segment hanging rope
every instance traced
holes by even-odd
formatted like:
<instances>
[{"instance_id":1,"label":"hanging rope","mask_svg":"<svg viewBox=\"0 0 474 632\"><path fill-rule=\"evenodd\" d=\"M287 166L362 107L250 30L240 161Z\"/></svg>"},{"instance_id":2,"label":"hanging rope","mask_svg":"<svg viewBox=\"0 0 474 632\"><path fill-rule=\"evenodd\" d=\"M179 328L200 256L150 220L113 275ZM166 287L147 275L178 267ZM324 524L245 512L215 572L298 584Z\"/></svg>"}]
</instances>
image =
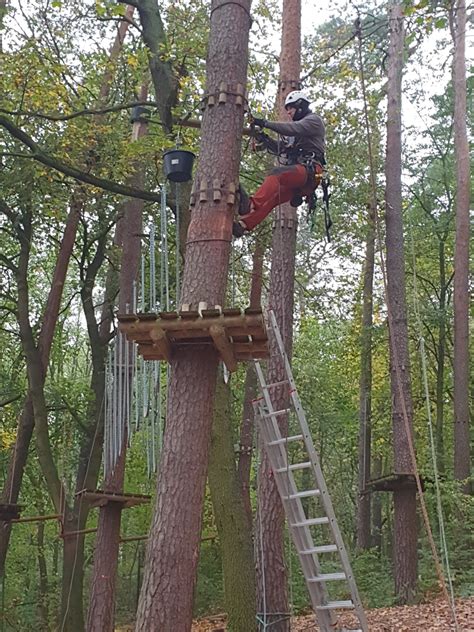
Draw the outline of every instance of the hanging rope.
<instances>
[{"instance_id":1,"label":"hanging rope","mask_svg":"<svg viewBox=\"0 0 474 632\"><path fill-rule=\"evenodd\" d=\"M373 157L371 135L368 111L365 77L362 53L362 39L360 27L360 19L355 23L358 27L358 51L365 123L367 139L369 159L370 178L372 191L372 200L376 203L373 208L379 253L381 262L381 267L389 328L389 334L396 377L396 384L400 401L406 436L418 494L423 519L436 569L437 576L444 596L449 606L454 622L455 630L458 630L455 607L449 596L447 589L442 567L440 563L432 531L417 464L416 454L402 384L402 378L396 344L393 332L393 318L388 297L388 285L380 223L377 206L377 195Z\"/></svg>"}]
</instances>

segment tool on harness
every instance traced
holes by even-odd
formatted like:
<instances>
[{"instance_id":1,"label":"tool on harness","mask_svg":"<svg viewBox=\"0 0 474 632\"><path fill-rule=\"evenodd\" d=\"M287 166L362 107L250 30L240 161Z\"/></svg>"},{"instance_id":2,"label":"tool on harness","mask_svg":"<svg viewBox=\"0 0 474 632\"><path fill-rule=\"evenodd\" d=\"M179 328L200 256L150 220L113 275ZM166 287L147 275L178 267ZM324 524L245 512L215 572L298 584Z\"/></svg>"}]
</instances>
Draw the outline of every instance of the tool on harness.
<instances>
[{"instance_id":1,"label":"tool on harness","mask_svg":"<svg viewBox=\"0 0 474 632\"><path fill-rule=\"evenodd\" d=\"M328 243L331 242L330 230L333 224L330 214L329 207L329 202L331 194L329 193L330 180L326 170L322 169L320 174L315 174L315 178L319 175L320 178L318 184L313 191L307 198L308 210L308 219L311 223L311 229L314 229L315 219L315 214L317 203L316 189L320 184L323 194L322 198L323 202L325 232Z\"/></svg>"}]
</instances>

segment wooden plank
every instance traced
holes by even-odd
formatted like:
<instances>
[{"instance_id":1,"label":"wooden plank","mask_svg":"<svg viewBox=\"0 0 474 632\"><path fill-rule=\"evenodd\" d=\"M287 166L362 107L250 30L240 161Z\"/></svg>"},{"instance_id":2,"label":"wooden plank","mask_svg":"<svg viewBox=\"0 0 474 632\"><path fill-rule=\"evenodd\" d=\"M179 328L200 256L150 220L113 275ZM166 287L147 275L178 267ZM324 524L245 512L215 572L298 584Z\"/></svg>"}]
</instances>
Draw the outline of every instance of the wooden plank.
<instances>
[{"instance_id":1,"label":"wooden plank","mask_svg":"<svg viewBox=\"0 0 474 632\"><path fill-rule=\"evenodd\" d=\"M153 347L170 363L172 356L172 348L169 340L167 336L166 332L161 329L154 329L150 332L150 336L153 341Z\"/></svg>"},{"instance_id":2,"label":"wooden plank","mask_svg":"<svg viewBox=\"0 0 474 632\"><path fill-rule=\"evenodd\" d=\"M215 309L210 309L202 310L200 315L204 318L215 318L221 316L221 310L217 309L213 308Z\"/></svg>"},{"instance_id":3,"label":"wooden plank","mask_svg":"<svg viewBox=\"0 0 474 632\"><path fill-rule=\"evenodd\" d=\"M242 310L239 308L224 308L223 311L223 315L226 316L241 316L242 314Z\"/></svg>"},{"instance_id":4,"label":"wooden plank","mask_svg":"<svg viewBox=\"0 0 474 632\"><path fill-rule=\"evenodd\" d=\"M152 321L156 321L158 317L159 316L155 313L138 313L137 316L138 320L142 323Z\"/></svg>"},{"instance_id":5,"label":"wooden plank","mask_svg":"<svg viewBox=\"0 0 474 632\"><path fill-rule=\"evenodd\" d=\"M136 505L148 503L150 500L150 496L136 494L138 495L123 493L116 493L99 490L95 491L84 489L76 493L76 496L82 496L85 500L89 501L91 507L98 507L103 506L111 502L122 504L125 509Z\"/></svg>"},{"instance_id":6,"label":"wooden plank","mask_svg":"<svg viewBox=\"0 0 474 632\"><path fill-rule=\"evenodd\" d=\"M138 318L136 314L132 314L128 313L130 314L119 314L118 313L117 318L120 323L129 323L138 321Z\"/></svg>"},{"instance_id":7,"label":"wooden plank","mask_svg":"<svg viewBox=\"0 0 474 632\"><path fill-rule=\"evenodd\" d=\"M231 344L227 336L225 328L219 325L212 325L210 328L210 332L216 348L229 371L232 372L237 369L237 364Z\"/></svg>"},{"instance_id":8,"label":"wooden plank","mask_svg":"<svg viewBox=\"0 0 474 632\"><path fill-rule=\"evenodd\" d=\"M161 319L168 320L176 320L180 317L179 316L178 312L174 311L164 312L159 311L159 316Z\"/></svg>"}]
</instances>

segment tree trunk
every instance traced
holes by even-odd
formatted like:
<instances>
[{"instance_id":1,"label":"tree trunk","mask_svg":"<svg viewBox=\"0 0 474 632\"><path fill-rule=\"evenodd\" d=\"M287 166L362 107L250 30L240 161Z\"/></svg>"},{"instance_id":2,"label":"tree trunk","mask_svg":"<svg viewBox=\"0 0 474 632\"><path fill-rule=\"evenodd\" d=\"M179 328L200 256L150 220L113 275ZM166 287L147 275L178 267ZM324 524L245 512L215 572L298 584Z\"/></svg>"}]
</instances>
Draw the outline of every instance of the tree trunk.
<instances>
[{"instance_id":1,"label":"tree trunk","mask_svg":"<svg viewBox=\"0 0 474 632\"><path fill-rule=\"evenodd\" d=\"M437 348L436 395L436 450L438 471L442 475L445 470L444 437L444 428L445 370L446 348L446 319L447 297L447 288L445 250L445 241L439 238L438 250L439 256L440 290L439 297L439 330Z\"/></svg>"},{"instance_id":2,"label":"tree trunk","mask_svg":"<svg viewBox=\"0 0 474 632\"><path fill-rule=\"evenodd\" d=\"M412 428L413 424L405 286L404 253L401 183L401 86L403 62L404 29L402 5L392 2L389 13L390 37L388 71L387 144L385 173L386 177L386 204L387 298L389 314L390 364L394 461L395 472L411 473L414 466L410 454L409 442L413 441ZM417 535L416 512L416 490L414 486L407 489L394 490L394 563L396 596L400 603L411 602L415 596L417 576Z\"/></svg>"},{"instance_id":3,"label":"tree trunk","mask_svg":"<svg viewBox=\"0 0 474 632\"><path fill-rule=\"evenodd\" d=\"M372 511L372 546L376 548L381 556L382 553L382 528L383 524L382 517L382 494L381 492L373 494ZM373 461L373 474L374 478L379 478L382 474L382 460L380 456L377 456Z\"/></svg>"},{"instance_id":4,"label":"tree trunk","mask_svg":"<svg viewBox=\"0 0 474 632\"><path fill-rule=\"evenodd\" d=\"M61 605L61 621L59 629L62 632L78 632L84 630L83 595L84 546L84 535L75 533L84 528L84 522L79 520L76 511L67 508L64 515L63 530L62 588Z\"/></svg>"},{"instance_id":5,"label":"tree trunk","mask_svg":"<svg viewBox=\"0 0 474 632\"><path fill-rule=\"evenodd\" d=\"M232 632L250 632L256 628L256 601L255 574L251 533L235 467L234 448L232 437L230 389L220 375L217 384L215 409L211 443L209 470L209 485L221 548L224 579L224 597L228 619L228 629Z\"/></svg>"},{"instance_id":6,"label":"tree trunk","mask_svg":"<svg viewBox=\"0 0 474 632\"><path fill-rule=\"evenodd\" d=\"M76 232L83 201L82 195L74 200L66 222L65 231L61 243L55 268L51 287L44 312L44 316L38 340L38 344L43 370L43 379L44 379L49 360L54 331L59 312L62 294L69 261L74 244ZM2 502L14 504L18 501L25 467L34 426L34 416L31 395L28 394L19 418L14 451L9 461L8 472L1 498ZM0 523L4 527L0 529L0 576L4 574L5 563L12 527L12 523Z\"/></svg>"},{"instance_id":7,"label":"tree trunk","mask_svg":"<svg viewBox=\"0 0 474 632\"><path fill-rule=\"evenodd\" d=\"M87 624L87 632L114 632L114 623L116 580L119 554L121 515L122 507L115 503L110 503L100 508L98 529L96 543ZM131 199L124 205L124 214L121 220L123 232L121 262L119 284L119 312L124 314L131 305L133 296L133 283L136 279L140 260L141 244L143 201L138 199ZM119 492L123 490L127 441L126 435L122 445L121 455L113 472L107 479L104 486L107 491ZM135 122L132 131L132 140L147 134L147 124L143 122ZM137 165L137 170L130 184L137 187L143 187L144 175L141 165ZM140 100L146 100L147 88L145 84L141 89Z\"/></svg>"},{"instance_id":8,"label":"tree trunk","mask_svg":"<svg viewBox=\"0 0 474 632\"><path fill-rule=\"evenodd\" d=\"M470 490L470 444L469 421L469 243L470 227L469 216L470 194L470 165L466 118L466 71L465 50L466 28L466 7L465 0L453 0L450 12L450 23L454 46L453 75L454 97L454 141L456 168L456 223L454 295L454 475L457 480L463 481L463 489L467 494Z\"/></svg>"},{"instance_id":9,"label":"tree trunk","mask_svg":"<svg viewBox=\"0 0 474 632\"><path fill-rule=\"evenodd\" d=\"M257 532L262 534L261 551L257 556L258 610L265 621L271 625L272 632L286 632L289 628L289 609L284 537L284 513L268 460L264 451L260 467L258 496L259 508ZM272 263L271 267L269 303L275 314L288 356L291 360L293 320L296 240L296 210L288 204L275 208L276 218L274 222ZM286 119L284 104L285 97L291 90L298 89L301 65L301 0L284 0L283 4L280 73L277 107L280 117ZM267 382L283 381L286 376L275 338L270 337L270 358L268 364ZM288 388L273 388L273 404L276 410L287 408L289 399ZM288 420L281 416L279 421L282 435L286 436Z\"/></svg>"},{"instance_id":10,"label":"tree trunk","mask_svg":"<svg viewBox=\"0 0 474 632\"><path fill-rule=\"evenodd\" d=\"M245 510L248 517L250 529L252 524L253 518L250 497L250 474L254 441L254 414L252 401L255 397L257 389L257 381L253 362L247 366L244 388L244 404L240 432L238 468L238 473ZM261 304L264 246L262 241L258 240L256 244L253 259L253 265L250 298L250 308L259 308Z\"/></svg>"},{"instance_id":11,"label":"tree trunk","mask_svg":"<svg viewBox=\"0 0 474 632\"><path fill-rule=\"evenodd\" d=\"M371 547L371 500L372 494L368 491L367 483L370 479L371 469L371 403L372 381L372 337L373 315L373 284L375 253L375 233L374 220L376 209L370 208L367 225L366 252L363 285L363 297L360 351L359 408L359 492L357 510L357 546L361 549L367 549ZM372 200L371 205L376 204L376 200Z\"/></svg>"},{"instance_id":12,"label":"tree trunk","mask_svg":"<svg viewBox=\"0 0 474 632\"><path fill-rule=\"evenodd\" d=\"M44 312L44 316L38 340L38 345L43 371L43 384L46 374L54 332L59 312L63 289L70 259L75 240L79 219L84 203L84 190L79 186L74 191L71 197L70 208L61 245L59 251L50 292ZM31 393L29 393L19 418L15 448L9 463L7 478L1 498L3 502L16 503L19 497L23 475L35 421L34 417ZM121 22L117 31L117 35L110 51L110 59L112 63L104 74L99 94L98 107L108 99L113 73L113 62L117 60L126 33L129 27L128 19L132 17L135 8L128 6L126 12L126 20ZM11 523L0 523L0 577L3 576L11 531Z\"/></svg>"},{"instance_id":13,"label":"tree trunk","mask_svg":"<svg viewBox=\"0 0 474 632\"><path fill-rule=\"evenodd\" d=\"M37 530L37 554L39 578L39 594L38 615L38 619L40 630L45 632L49 630L49 612L48 603L49 595L47 566L44 551L44 540L45 522L43 521L38 523Z\"/></svg>"},{"instance_id":14,"label":"tree trunk","mask_svg":"<svg viewBox=\"0 0 474 632\"><path fill-rule=\"evenodd\" d=\"M198 559L204 492L208 464L213 405L218 357L216 351L198 347L176 350L171 365L171 374L162 459L157 485L157 502L147 548L146 562L136 624L137 631L158 629L162 632L185 632L192 627L192 605ZM239 88L246 85L250 18L250 0L241 0L239 4L212 0L206 94L216 96L215 106L207 100L207 106L203 114L200 162L196 177L196 189L200 191L189 227L182 295L182 301L196 308L201 300L210 305L222 305L226 288L234 198L232 192L236 186L240 160L240 140L243 128L243 107L234 95ZM224 99L218 95L223 92L229 92Z\"/></svg>"}]
</instances>

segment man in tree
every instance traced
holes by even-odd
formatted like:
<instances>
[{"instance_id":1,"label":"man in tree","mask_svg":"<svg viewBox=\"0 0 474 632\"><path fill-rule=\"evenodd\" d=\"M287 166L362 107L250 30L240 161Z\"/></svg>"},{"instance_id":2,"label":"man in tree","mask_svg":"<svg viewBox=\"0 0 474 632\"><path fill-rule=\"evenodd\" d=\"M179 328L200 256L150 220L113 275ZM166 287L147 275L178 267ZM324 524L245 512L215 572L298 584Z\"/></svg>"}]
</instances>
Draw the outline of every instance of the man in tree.
<instances>
[{"instance_id":1,"label":"man in tree","mask_svg":"<svg viewBox=\"0 0 474 632\"><path fill-rule=\"evenodd\" d=\"M260 130L255 134L259 144L278 157L281 166L274 168L253 196L248 198L242 188L239 209L242 219L233 223L233 236L240 237L247 231L252 231L277 205L289 202L296 207L302 203L302 197L311 195L320 182L325 160L325 126L320 116L311 112L309 99L305 92L297 90L289 93L285 101L285 107L291 122L271 122L261 118L253 118L253 125L261 129L266 127L285 137L276 141Z\"/></svg>"}]
</instances>

